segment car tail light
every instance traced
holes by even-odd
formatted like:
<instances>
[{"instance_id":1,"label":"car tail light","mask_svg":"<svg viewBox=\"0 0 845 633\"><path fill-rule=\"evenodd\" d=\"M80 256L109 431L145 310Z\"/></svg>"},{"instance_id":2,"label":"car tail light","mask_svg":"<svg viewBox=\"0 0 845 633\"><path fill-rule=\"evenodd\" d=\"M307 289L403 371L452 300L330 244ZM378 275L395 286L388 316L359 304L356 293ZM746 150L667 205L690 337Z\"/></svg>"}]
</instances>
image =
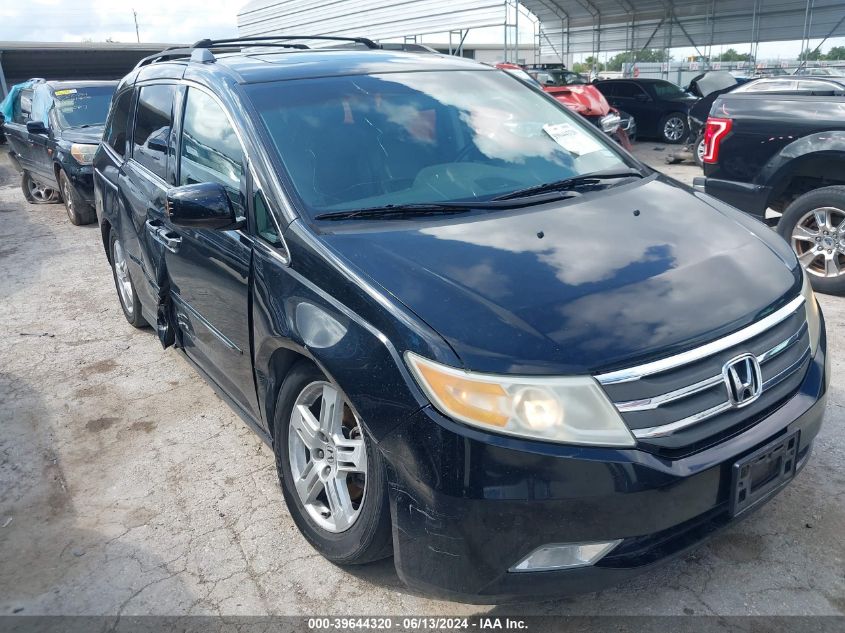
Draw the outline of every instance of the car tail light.
<instances>
[{"instance_id":1,"label":"car tail light","mask_svg":"<svg viewBox=\"0 0 845 633\"><path fill-rule=\"evenodd\" d=\"M705 145L704 154L702 158L703 162L711 164L718 162L720 145L725 136L732 130L732 119L710 117L707 120L704 135L704 141Z\"/></svg>"}]
</instances>

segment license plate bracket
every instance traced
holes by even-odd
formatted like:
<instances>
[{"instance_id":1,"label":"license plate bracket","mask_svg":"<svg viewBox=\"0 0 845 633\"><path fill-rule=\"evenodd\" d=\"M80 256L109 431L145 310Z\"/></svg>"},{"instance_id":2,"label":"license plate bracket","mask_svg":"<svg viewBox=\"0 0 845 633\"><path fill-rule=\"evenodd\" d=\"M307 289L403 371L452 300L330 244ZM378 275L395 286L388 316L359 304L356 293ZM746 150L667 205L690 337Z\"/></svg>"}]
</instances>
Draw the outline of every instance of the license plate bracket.
<instances>
[{"instance_id":1,"label":"license plate bracket","mask_svg":"<svg viewBox=\"0 0 845 633\"><path fill-rule=\"evenodd\" d=\"M733 464L730 504L731 515L737 516L766 499L793 479L795 475L800 432L796 431L786 436L777 439Z\"/></svg>"}]
</instances>

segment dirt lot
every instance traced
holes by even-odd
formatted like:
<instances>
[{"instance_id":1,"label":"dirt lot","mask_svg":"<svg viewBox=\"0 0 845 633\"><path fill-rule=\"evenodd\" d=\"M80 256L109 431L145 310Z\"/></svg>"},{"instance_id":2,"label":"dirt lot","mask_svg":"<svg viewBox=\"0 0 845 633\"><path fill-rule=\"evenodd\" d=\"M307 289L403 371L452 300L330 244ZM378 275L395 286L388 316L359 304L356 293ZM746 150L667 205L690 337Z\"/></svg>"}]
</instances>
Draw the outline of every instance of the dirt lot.
<instances>
[{"instance_id":1,"label":"dirt lot","mask_svg":"<svg viewBox=\"0 0 845 633\"><path fill-rule=\"evenodd\" d=\"M213 393L176 351L163 351L153 333L131 329L121 314L97 228L70 226L60 205L36 206L25 204L3 150L0 173L0 479L0 614L481 614L490 608L433 601L408 592L399 582L389 561L350 571L335 567L318 556L298 533L281 498L271 453ZM845 300L821 296L827 320L834 374L827 419L808 467L786 491L750 519L726 531L693 553L617 589L553 602L502 607L496 613L609 614L845 614L845 453L842 322L845 317ZM692 166L663 166L664 149L644 143L636 151L656 166L687 182L700 172Z\"/></svg>"}]
</instances>

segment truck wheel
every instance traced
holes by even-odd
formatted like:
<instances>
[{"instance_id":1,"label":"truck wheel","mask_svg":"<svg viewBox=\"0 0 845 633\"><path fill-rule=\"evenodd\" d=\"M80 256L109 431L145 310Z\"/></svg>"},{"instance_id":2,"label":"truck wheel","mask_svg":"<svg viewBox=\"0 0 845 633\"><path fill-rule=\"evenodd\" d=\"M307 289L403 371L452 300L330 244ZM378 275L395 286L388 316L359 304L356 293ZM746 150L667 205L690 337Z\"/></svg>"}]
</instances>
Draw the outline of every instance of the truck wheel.
<instances>
[{"instance_id":1,"label":"truck wheel","mask_svg":"<svg viewBox=\"0 0 845 633\"><path fill-rule=\"evenodd\" d=\"M362 564L385 558L392 553L391 526L385 465L378 450L338 388L311 362L303 360L294 365L280 389L275 410L273 444L282 491L291 516L304 536L321 555L337 564Z\"/></svg>"},{"instance_id":2,"label":"truck wheel","mask_svg":"<svg viewBox=\"0 0 845 633\"><path fill-rule=\"evenodd\" d=\"M665 143L676 144L683 142L686 138L689 131L686 116L681 113L670 113L661 119L659 127L662 139Z\"/></svg>"},{"instance_id":3,"label":"truck wheel","mask_svg":"<svg viewBox=\"0 0 845 633\"><path fill-rule=\"evenodd\" d=\"M59 171L59 183L62 197L68 217L71 223L75 225L84 225L92 223L96 220L96 214L94 208L89 204L84 201L68 178L64 171Z\"/></svg>"},{"instance_id":4,"label":"truck wheel","mask_svg":"<svg viewBox=\"0 0 845 633\"><path fill-rule=\"evenodd\" d=\"M705 151L705 143L703 135L700 135L696 141L693 146L693 154L695 162L699 167L703 168L703 159Z\"/></svg>"},{"instance_id":5,"label":"truck wheel","mask_svg":"<svg viewBox=\"0 0 845 633\"><path fill-rule=\"evenodd\" d=\"M814 190L799 197L786 208L777 226L778 233L791 244L798 257L799 262L807 272L814 289L825 294L845 295L845 186L831 186Z\"/></svg>"},{"instance_id":6,"label":"truck wheel","mask_svg":"<svg viewBox=\"0 0 845 633\"><path fill-rule=\"evenodd\" d=\"M121 307L127 321L133 326L140 329L148 325L142 314L142 307L130 275L126 254L114 230L109 234L110 258L113 272L113 276Z\"/></svg>"},{"instance_id":7,"label":"truck wheel","mask_svg":"<svg viewBox=\"0 0 845 633\"><path fill-rule=\"evenodd\" d=\"M44 204L57 202L59 198L58 191L37 181L27 171L23 171L21 181L21 188L26 201L33 204Z\"/></svg>"}]
</instances>

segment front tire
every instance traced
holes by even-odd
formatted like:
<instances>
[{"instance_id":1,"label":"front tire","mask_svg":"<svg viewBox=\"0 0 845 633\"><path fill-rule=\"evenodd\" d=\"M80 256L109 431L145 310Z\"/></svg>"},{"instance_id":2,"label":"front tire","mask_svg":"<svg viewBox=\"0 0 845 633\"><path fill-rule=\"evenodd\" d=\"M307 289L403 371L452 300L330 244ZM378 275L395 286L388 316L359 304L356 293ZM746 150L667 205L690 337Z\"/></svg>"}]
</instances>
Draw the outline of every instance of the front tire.
<instances>
[{"instance_id":1,"label":"front tire","mask_svg":"<svg viewBox=\"0 0 845 633\"><path fill-rule=\"evenodd\" d=\"M687 119L684 114L676 112L668 114L661 119L659 127L662 139L665 143L674 144L679 144L685 140L689 132Z\"/></svg>"},{"instance_id":2,"label":"front tire","mask_svg":"<svg viewBox=\"0 0 845 633\"><path fill-rule=\"evenodd\" d=\"M777 232L789 242L798 257L799 262L807 272L814 289L824 294L845 295L845 186L831 186L817 189L800 196L787 206L777 225Z\"/></svg>"},{"instance_id":3,"label":"front tire","mask_svg":"<svg viewBox=\"0 0 845 633\"><path fill-rule=\"evenodd\" d=\"M57 190L41 183L34 178L28 171L23 171L21 178L21 186L22 192L28 203L35 204L48 204L57 202L60 198Z\"/></svg>"},{"instance_id":4,"label":"front tire","mask_svg":"<svg viewBox=\"0 0 845 633\"><path fill-rule=\"evenodd\" d=\"M71 223L78 226L93 223L96 219L96 214L94 209L91 205L84 201L68 178L64 171L59 171L59 181L60 189L68 217Z\"/></svg>"},{"instance_id":5,"label":"front tire","mask_svg":"<svg viewBox=\"0 0 845 633\"><path fill-rule=\"evenodd\" d=\"M363 564L391 555L391 529L385 465L380 453L338 388L311 362L302 360L291 369L278 395L274 423L274 447L277 469L283 494L292 518L305 538L328 560L340 565Z\"/></svg>"},{"instance_id":6,"label":"front tire","mask_svg":"<svg viewBox=\"0 0 845 633\"><path fill-rule=\"evenodd\" d=\"M148 325L142 314L142 307L130 275L126 254L114 230L109 233L110 257L114 281L122 310L127 321L133 326L140 329Z\"/></svg>"}]
</instances>

